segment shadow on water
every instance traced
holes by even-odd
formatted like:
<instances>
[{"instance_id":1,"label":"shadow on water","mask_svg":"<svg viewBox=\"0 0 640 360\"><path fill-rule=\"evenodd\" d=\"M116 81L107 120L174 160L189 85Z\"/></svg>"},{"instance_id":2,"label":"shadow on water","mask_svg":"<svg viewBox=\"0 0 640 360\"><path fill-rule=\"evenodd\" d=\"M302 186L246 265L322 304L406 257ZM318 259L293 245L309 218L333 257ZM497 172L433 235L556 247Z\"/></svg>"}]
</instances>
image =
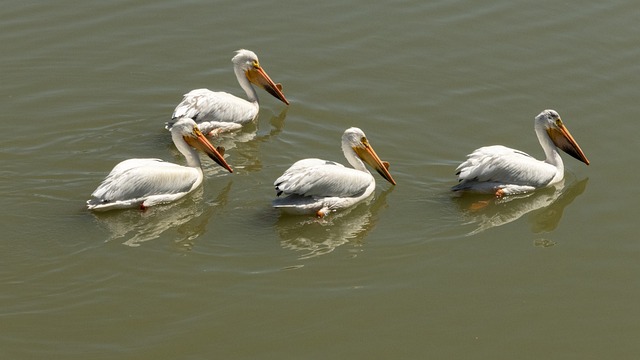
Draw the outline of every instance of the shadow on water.
<instances>
[{"instance_id":1,"label":"shadow on water","mask_svg":"<svg viewBox=\"0 0 640 360\"><path fill-rule=\"evenodd\" d=\"M475 195L457 197L453 199L463 213L467 224L476 224L476 228L466 235L474 235L489 229L507 224L517 220L528 213L533 233L550 232L556 229L562 217L565 208L585 191L588 178L567 184L566 180L550 187L526 194L499 198Z\"/></svg>"},{"instance_id":2,"label":"shadow on water","mask_svg":"<svg viewBox=\"0 0 640 360\"><path fill-rule=\"evenodd\" d=\"M94 216L102 226L109 230L110 235L105 242L125 240L121 243L134 248L145 242L159 238L162 234L170 230L175 230L174 244L184 250L190 250L193 246L196 239L204 234L212 214L223 209L228 202L228 198L231 187L230 181L220 192L216 198L208 201L204 199L202 186L184 198L172 203L151 207L143 211L133 209L112 211L103 213L95 212Z\"/></svg>"},{"instance_id":3,"label":"shadow on water","mask_svg":"<svg viewBox=\"0 0 640 360\"><path fill-rule=\"evenodd\" d=\"M395 187L391 187L377 196L373 195L361 203L353 207L332 213L324 218L320 219L311 216L280 214L275 227L281 240L281 247L304 253L298 259L307 259L333 252L337 247L349 243L355 246L361 246L368 234L376 225L381 210L387 207L386 197Z\"/></svg>"},{"instance_id":4,"label":"shadow on water","mask_svg":"<svg viewBox=\"0 0 640 360\"><path fill-rule=\"evenodd\" d=\"M233 149L238 147L239 151L244 149L241 147L245 144L253 144L257 146L257 144L267 141L281 133L284 127L285 120L289 107L283 107L279 114L273 116L268 119L270 127L268 132L262 132L259 128L263 127L262 123L267 121L261 121L261 117L266 120L266 114L263 113L259 114L257 119L250 123L244 126L239 130L231 133L223 134L218 137L212 137L211 140L218 142L217 146L223 146L227 150Z\"/></svg>"}]
</instances>

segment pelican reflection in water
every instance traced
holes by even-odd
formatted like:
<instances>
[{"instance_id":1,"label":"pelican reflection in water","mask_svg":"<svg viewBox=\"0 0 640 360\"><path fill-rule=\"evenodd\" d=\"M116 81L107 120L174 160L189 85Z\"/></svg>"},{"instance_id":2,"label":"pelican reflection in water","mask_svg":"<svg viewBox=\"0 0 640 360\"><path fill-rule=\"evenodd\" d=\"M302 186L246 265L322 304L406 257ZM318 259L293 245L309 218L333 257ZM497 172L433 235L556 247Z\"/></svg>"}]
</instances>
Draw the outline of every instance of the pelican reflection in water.
<instances>
[{"instance_id":1,"label":"pelican reflection in water","mask_svg":"<svg viewBox=\"0 0 640 360\"><path fill-rule=\"evenodd\" d=\"M348 250L354 253L359 251L365 239L376 226L381 211L387 207L386 196L393 191L395 187L390 187L375 197L371 196L359 204L319 220L315 219L286 216L279 216L276 227L281 240L281 246L286 249L294 250L300 253L299 260L307 259L331 253L339 247L348 244L353 248Z\"/></svg>"},{"instance_id":2,"label":"pelican reflection in water","mask_svg":"<svg viewBox=\"0 0 640 360\"><path fill-rule=\"evenodd\" d=\"M204 187L199 187L189 196L164 206L153 207L145 211L98 212L93 214L97 221L111 233L106 241L119 241L128 246L136 247L153 240L163 237L170 240L171 244L182 251L191 249L197 239L207 232L209 221L218 213L224 211L227 204L232 183L230 182L217 192L217 196L213 197L209 195L205 196Z\"/></svg>"},{"instance_id":3,"label":"pelican reflection in water","mask_svg":"<svg viewBox=\"0 0 640 360\"><path fill-rule=\"evenodd\" d=\"M534 233L553 231L558 225L562 217L565 208L573 202L586 188L588 178L581 180L568 182L569 179L563 180L539 191L535 192L506 197L481 200L471 197L464 197L454 198L457 204L462 210L468 224L477 227L467 235L472 235L513 222L528 214ZM477 206L480 201L481 206Z\"/></svg>"},{"instance_id":4,"label":"pelican reflection in water","mask_svg":"<svg viewBox=\"0 0 640 360\"><path fill-rule=\"evenodd\" d=\"M247 125L238 131L231 134L223 134L215 138L216 145L224 148L227 153L233 149L233 157L234 171L238 170L245 173L249 172L254 173L264 169L263 157L265 157L264 144L279 136L284 128L285 119L288 107L284 107L280 113L268 116L261 116L258 122ZM206 128L204 129L199 125L203 133L206 133Z\"/></svg>"}]
</instances>

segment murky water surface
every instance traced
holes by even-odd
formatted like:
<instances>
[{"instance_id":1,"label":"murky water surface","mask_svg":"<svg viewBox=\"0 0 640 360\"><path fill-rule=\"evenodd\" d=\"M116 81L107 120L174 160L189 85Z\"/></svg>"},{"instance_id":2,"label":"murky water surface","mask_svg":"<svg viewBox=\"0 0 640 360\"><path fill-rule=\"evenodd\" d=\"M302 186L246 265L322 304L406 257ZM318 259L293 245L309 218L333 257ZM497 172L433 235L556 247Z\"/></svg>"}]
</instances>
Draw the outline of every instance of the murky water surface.
<instances>
[{"instance_id":1,"label":"murky water surface","mask_svg":"<svg viewBox=\"0 0 640 360\"><path fill-rule=\"evenodd\" d=\"M639 6L633 2L615 0L574 5L550 1L530 3L502 0L489 5L472 1L335 2L231 1L60 1L45 2L9 1L0 14L0 106L2 110L0 200L2 239L0 246L0 354L6 359L221 358L270 359L384 358L567 359L633 358L640 352L639 285L637 116L640 93ZM206 178L202 187L179 202L148 209L93 214L85 210L84 201L117 162L131 157L155 157L179 163L183 161L163 127L184 92L203 86L244 96L233 75L230 59L238 48L252 49L274 81L281 82L292 106L287 107L262 91L260 119L236 136L219 139L236 173L230 175L204 157ZM376 175L377 189L370 201L324 219L284 216L270 208L273 181L293 162L309 156L343 162L339 136L350 126L362 127L381 158L390 162L395 188ZM543 157L533 130L533 117L546 107L557 110L592 163L588 167L565 154L566 180L556 187L502 200L476 196L455 198L450 193L456 167L473 148L500 143Z\"/></svg>"}]
</instances>

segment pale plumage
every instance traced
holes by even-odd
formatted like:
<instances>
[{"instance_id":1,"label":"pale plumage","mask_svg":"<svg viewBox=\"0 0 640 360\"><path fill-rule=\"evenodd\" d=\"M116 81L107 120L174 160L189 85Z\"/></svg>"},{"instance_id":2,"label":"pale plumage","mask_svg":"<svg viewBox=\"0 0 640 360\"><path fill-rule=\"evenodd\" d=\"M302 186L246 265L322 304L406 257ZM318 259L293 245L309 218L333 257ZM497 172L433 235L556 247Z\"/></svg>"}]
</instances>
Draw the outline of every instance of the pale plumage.
<instances>
[{"instance_id":1,"label":"pale plumage","mask_svg":"<svg viewBox=\"0 0 640 360\"><path fill-rule=\"evenodd\" d=\"M206 89L197 89L185 94L183 100L177 105L172 116L172 121L182 117L188 117L200 124L202 128L213 129L207 133L217 134L237 130L244 124L251 122L257 117L259 109L258 95L251 83L263 89L284 103L289 104L281 90L281 85L274 83L260 65L256 54L248 50L240 49L232 59L235 74L240 85L246 93L248 101L225 92L216 92Z\"/></svg>"},{"instance_id":2,"label":"pale plumage","mask_svg":"<svg viewBox=\"0 0 640 360\"><path fill-rule=\"evenodd\" d=\"M91 199L86 202L89 210L107 210L121 208L139 207L144 208L158 204L174 201L184 196L198 187L203 182L203 175L199 155L194 147L204 152L219 165L231 172L233 171L223 158L224 148L215 149L199 130L195 122L189 118L181 118L170 129L173 141L177 148L186 157L187 167L171 163L158 159L130 159L117 164L106 178L92 194Z\"/></svg>"},{"instance_id":3,"label":"pale plumage","mask_svg":"<svg viewBox=\"0 0 640 360\"><path fill-rule=\"evenodd\" d=\"M332 211L351 206L365 199L372 194L375 188L375 180L362 161L369 164L384 178L392 184L396 184L388 170L389 164L381 161L369 143L364 133L359 128L348 128L342 136L342 149L345 157L353 168L348 168L335 162L313 158L301 160L295 163L281 176L273 183L278 196L283 194L288 196L274 200L273 206L287 212L297 214L316 214L321 217Z\"/></svg>"},{"instance_id":4,"label":"pale plumage","mask_svg":"<svg viewBox=\"0 0 640 360\"><path fill-rule=\"evenodd\" d=\"M545 161L540 161L521 151L498 145L479 148L469 155L467 160L456 168L459 184L453 187L452 191L465 191L483 193L493 193L498 196L523 193L554 184L563 179L564 175L564 165L557 148L559 148L575 158L589 165L589 162L577 143L564 125L558 113L553 110L545 110L535 117L534 128L537 136L546 156Z\"/></svg>"}]
</instances>

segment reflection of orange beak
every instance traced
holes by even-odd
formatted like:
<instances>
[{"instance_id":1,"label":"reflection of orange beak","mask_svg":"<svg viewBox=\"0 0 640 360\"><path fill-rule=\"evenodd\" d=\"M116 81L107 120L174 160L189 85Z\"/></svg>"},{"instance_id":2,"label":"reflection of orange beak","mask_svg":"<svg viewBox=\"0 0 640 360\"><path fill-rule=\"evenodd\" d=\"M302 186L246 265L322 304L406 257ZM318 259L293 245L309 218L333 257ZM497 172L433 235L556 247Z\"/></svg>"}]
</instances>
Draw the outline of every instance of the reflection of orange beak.
<instances>
[{"instance_id":1,"label":"reflection of orange beak","mask_svg":"<svg viewBox=\"0 0 640 360\"><path fill-rule=\"evenodd\" d=\"M204 152L213 160L218 164L229 171L231 173L233 173L233 170L225 160L223 156L224 152L224 148L221 147L217 149L213 147L213 146L197 127L194 127L194 133L196 136L195 138L187 136L184 137L185 141L191 146Z\"/></svg>"},{"instance_id":2,"label":"reflection of orange beak","mask_svg":"<svg viewBox=\"0 0 640 360\"><path fill-rule=\"evenodd\" d=\"M289 105L288 101L285 97L282 91L282 84L275 84L263 69L259 65L255 65L254 67L246 71L246 76L250 82L263 89L284 103Z\"/></svg>"},{"instance_id":3,"label":"reflection of orange beak","mask_svg":"<svg viewBox=\"0 0 640 360\"><path fill-rule=\"evenodd\" d=\"M357 146L353 148L357 155L365 162L371 166L385 179L392 184L396 186L396 182L388 171L389 163L381 161L372 147L365 138L362 140L364 147Z\"/></svg>"},{"instance_id":4,"label":"reflection of orange beak","mask_svg":"<svg viewBox=\"0 0 640 360\"><path fill-rule=\"evenodd\" d=\"M589 161L577 143L564 125L561 123L556 127L547 129L547 133L556 146L568 154L577 159L589 165Z\"/></svg>"}]
</instances>

